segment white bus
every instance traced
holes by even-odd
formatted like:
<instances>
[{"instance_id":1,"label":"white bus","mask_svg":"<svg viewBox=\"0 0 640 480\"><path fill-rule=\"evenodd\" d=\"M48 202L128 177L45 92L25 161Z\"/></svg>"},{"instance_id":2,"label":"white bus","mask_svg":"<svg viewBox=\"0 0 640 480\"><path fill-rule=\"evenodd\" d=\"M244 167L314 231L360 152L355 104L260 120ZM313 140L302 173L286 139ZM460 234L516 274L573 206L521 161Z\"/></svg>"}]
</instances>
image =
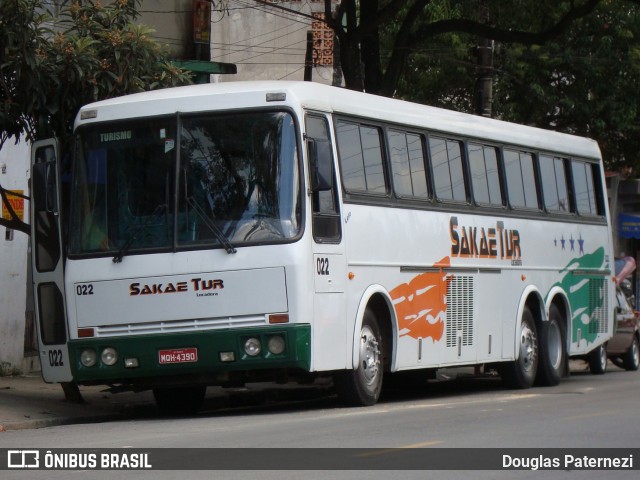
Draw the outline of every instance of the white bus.
<instances>
[{"instance_id":1,"label":"white bus","mask_svg":"<svg viewBox=\"0 0 640 480\"><path fill-rule=\"evenodd\" d=\"M592 140L312 83L290 82L242 82L182 87L126 96L84 106L77 116L70 166L58 161L56 141L41 141L33 146L33 264L42 369L45 381L108 385L133 390L153 389L159 407L170 410L199 408L208 385L234 385L255 381L305 381L332 376L339 396L348 404L371 405L377 401L386 374L416 370L431 374L439 368L478 365L498 372L509 386L554 385L567 373L569 357L586 357L595 373L605 372L607 343L613 329L613 253L600 149ZM68 178L68 214L61 214L61 177Z\"/></svg>"}]
</instances>

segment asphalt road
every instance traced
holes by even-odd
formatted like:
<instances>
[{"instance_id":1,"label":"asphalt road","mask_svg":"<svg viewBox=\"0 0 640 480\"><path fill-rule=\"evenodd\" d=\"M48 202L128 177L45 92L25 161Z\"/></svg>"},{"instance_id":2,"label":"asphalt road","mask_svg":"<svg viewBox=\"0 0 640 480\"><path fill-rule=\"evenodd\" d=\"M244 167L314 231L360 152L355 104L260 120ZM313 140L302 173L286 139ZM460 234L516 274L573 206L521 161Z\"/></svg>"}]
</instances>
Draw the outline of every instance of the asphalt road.
<instances>
[{"instance_id":1,"label":"asphalt road","mask_svg":"<svg viewBox=\"0 0 640 480\"><path fill-rule=\"evenodd\" d=\"M392 466L399 448L597 448L640 448L640 372L624 372L612 366L605 376L593 376L585 372L575 372L558 386L517 391L504 389L495 378L463 378L455 381L431 383L416 389L389 389L377 406L366 408L348 408L341 406L333 395L299 400L284 400L255 405L250 402L236 408L206 410L194 416L182 418L159 418L152 407L137 410L125 421L6 432L0 439L0 448L130 448L132 452L150 448L379 448L372 455L372 465L381 458L388 458ZM634 479L639 478L638 471L390 471L219 471L163 471L150 472L86 471L9 471L0 473L3 479L60 478L113 478L186 479L197 478L226 479L270 478L349 479L430 478L515 479ZM202 455L208 452L176 453L176 461L188 469L191 465L189 455ZM639 454L635 464L640 465Z\"/></svg>"}]
</instances>

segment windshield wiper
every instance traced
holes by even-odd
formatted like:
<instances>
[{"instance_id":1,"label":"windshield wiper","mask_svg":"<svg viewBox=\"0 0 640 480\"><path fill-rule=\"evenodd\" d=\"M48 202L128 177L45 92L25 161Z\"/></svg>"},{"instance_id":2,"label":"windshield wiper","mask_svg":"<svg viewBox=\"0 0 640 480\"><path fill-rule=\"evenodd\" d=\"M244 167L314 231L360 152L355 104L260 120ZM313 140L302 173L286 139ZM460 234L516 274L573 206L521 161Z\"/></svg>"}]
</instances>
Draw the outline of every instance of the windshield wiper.
<instances>
[{"instance_id":1,"label":"windshield wiper","mask_svg":"<svg viewBox=\"0 0 640 480\"><path fill-rule=\"evenodd\" d=\"M120 263L135 241L137 240L141 233L143 233L153 220L157 219L158 216L165 211L167 207L166 204L159 204L143 223L136 228L128 238L127 240L112 259L113 263Z\"/></svg>"},{"instance_id":2,"label":"windshield wiper","mask_svg":"<svg viewBox=\"0 0 640 480\"><path fill-rule=\"evenodd\" d=\"M203 221L204 223L214 235L219 242L221 243L228 254L234 254L238 251L235 248L224 234L206 214L193 198L194 197L184 196L187 203Z\"/></svg>"}]
</instances>

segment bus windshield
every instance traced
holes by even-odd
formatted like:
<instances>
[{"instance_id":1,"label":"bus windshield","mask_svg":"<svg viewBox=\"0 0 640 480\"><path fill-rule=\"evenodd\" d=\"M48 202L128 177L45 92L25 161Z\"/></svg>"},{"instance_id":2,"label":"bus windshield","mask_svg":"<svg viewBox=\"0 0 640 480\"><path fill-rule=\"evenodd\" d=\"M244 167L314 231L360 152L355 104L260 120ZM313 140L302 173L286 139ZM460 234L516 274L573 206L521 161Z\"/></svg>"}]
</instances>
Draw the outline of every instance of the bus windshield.
<instances>
[{"instance_id":1,"label":"bus windshield","mask_svg":"<svg viewBox=\"0 0 640 480\"><path fill-rule=\"evenodd\" d=\"M175 116L89 126L79 130L76 138L70 209L69 255L96 254L113 255L116 262L129 252L168 251L179 249L223 247L231 254L237 246L288 241L297 237L300 229L301 195L295 125L292 116L285 112L254 112L247 113L203 114L179 118Z\"/></svg>"}]
</instances>

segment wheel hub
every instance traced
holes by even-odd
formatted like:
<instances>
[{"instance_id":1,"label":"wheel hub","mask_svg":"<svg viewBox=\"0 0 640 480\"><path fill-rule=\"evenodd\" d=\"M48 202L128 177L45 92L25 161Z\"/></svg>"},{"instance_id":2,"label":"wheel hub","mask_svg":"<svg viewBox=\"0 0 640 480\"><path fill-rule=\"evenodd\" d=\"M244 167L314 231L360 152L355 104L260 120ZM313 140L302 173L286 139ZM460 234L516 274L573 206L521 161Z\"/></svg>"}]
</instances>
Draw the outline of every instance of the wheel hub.
<instances>
[{"instance_id":1,"label":"wheel hub","mask_svg":"<svg viewBox=\"0 0 640 480\"><path fill-rule=\"evenodd\" d=\"M530 371L534 366L537 354L535 334L527 325L523 325L521 335L521 354L523 367L526 371Z\"/></svg>"},{"instance_id":2,"label":"wheel hub","mask_svg":"<svg viewBox=\"0 0 640 480\"><path fill-rule=\"evenodd\" d=\"M379 343L372 330L367 326L362 328L361 336L359 357L360 359L360 364L364 377L368 384L373 383L377 378L380 366L380 356Z\"/></svg>"}]
</instances>

